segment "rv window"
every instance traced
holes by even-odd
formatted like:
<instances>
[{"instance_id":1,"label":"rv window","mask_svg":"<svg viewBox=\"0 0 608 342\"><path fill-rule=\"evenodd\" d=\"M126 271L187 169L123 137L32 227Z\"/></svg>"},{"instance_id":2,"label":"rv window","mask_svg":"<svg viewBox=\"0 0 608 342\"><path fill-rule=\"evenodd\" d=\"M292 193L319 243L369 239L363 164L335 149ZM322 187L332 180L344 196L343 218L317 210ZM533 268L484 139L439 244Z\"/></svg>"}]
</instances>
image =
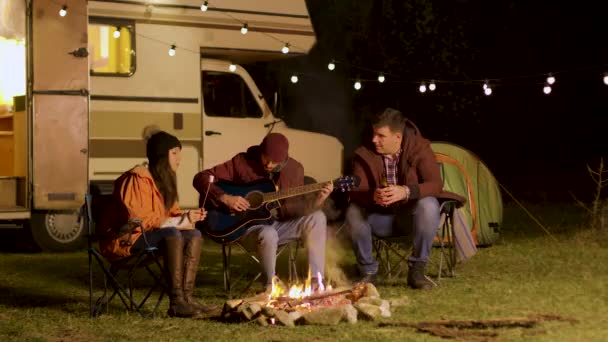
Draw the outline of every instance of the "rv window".
<instances>
[{"instance_id":1,"label":"rv window","mask_svg":"<svg viewBox=\"0 0 608 342\"><path fill-rule=\"evenodd\" d=\"M206 115L211 116L230 117L241 118L262 117L262 112L255 98L246 83L238 74L210 71L205 71L202 76L203 90L203 98L204 108Z\"/></svg>"},{"instance_id":2,"label":"rv window","mask_svg":"<svg viewBox=\"0 0 608 342\"><path fill-rule=\"evenodd\" d=\"M118 22L107 23L91 21L88 30L91 75L96 76L132 76L135 71L135 35L133 23L129 22L122 23Z\"/></svg>"}]
</instances>

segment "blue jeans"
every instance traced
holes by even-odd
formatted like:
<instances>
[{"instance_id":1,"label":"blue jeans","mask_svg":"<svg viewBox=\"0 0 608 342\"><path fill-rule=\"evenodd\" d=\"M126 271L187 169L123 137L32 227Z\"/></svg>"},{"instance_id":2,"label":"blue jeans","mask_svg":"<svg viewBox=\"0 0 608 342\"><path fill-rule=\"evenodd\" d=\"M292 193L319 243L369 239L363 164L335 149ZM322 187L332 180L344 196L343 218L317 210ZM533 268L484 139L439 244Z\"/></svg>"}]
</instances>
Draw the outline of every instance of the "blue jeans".
<instances>
[{"instance_id":1,"label":"blue jeans","mask_svg":"<svg viewBox=\"0 0 608 342\"><path fill-rule=\"evenodd\" d=\"M402 236L413 230L413 250L408 259L408 265L419 262L424 263L428 261L434 238L438 230L440 221L439 201L434 197L424 197L409 205L404 207L402 212L395 214L368 213L363 209L352 202L346 211L346 221L351 237L354 251L361 274L374 274L378 272L378 264L373 255L372 234L378 237ZM398 221L403 221L403 226L395 225L395 218L399 215Z\"/></svg>"},{"instance_id":2,"label":"blue jeans","mask_svg":"<svg viewBox=\"0 0 608 342\"><path fill-rule=\"evenodd\" d=\"M202 236L201 232L197 229L187 230L179 230L173 227L167 227L165 228L157 229L146 233L141 235L135 242L131 248L131 251L140 251L148 247L155 247L160 249L164 247L162 243L165 238L174 237L178 238L180 237L186 240Z\"/></svg>"},{"instance_id":3,"label":"blue jeans","mask_svg":"<svg viewBox=\"0 0 608 342\"><path fill-rule=\"evenodd\" d=\"M242 239L243 245L249 250L257 250L266 280L267 285L270 284L275 273L277 253L278 246L300 239L303 241L307 250L308 260L312 276L316 277L319 273L323 278L325 263L326 229L327 223L325 214L320 210L299 218L281 222L277 221L270 225L258 225L250 227L247 233Z\"/></svg>"}]
</instances>

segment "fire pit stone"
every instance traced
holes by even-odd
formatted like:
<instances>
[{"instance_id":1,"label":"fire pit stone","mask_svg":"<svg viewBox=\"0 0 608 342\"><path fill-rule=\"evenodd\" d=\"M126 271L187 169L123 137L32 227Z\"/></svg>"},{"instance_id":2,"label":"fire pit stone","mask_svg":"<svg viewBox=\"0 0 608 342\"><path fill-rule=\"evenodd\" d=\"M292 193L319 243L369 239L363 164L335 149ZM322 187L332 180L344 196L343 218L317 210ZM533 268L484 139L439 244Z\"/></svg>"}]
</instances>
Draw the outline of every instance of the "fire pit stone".
<instances>
[{"instance_id":1,"label":"fire pit stone","mask_svg":"<svg viewBox=\"0 0 608 342\"><path fill-rule=\"evenodd\" d=\"M223 321L232 322L254 321L263 326L270 324L275 325L282 325L291 327L297 324L328 325L335 325L341 322L356 323L358 319L374 320L380 317L391 317L389 301L381 299L376 287L371 284L357 284L351 287L336 289L297 298L284 296L270 297L266 295L259 295L255 297L244 299L230 300L225 303L221 317Z\"/></svg>"}]
</instances>

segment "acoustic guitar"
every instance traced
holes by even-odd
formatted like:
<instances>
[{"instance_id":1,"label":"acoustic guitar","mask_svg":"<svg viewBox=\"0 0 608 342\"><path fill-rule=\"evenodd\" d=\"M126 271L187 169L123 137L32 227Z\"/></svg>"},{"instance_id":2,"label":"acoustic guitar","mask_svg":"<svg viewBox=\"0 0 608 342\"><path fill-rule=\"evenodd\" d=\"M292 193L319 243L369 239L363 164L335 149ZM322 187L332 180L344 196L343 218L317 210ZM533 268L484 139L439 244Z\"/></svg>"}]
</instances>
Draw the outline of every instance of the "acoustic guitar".
<instances>
[{"instance_id":1,"label":"acoustic guitar","mask_svg":"<svg viewBox=\"0 0 608 342\"><path fill-rule=\"evenodd\" d=\"M225 206L208 208L207 218L203 221L197 223L197 228L207 235L213 240L219 243L225 243L235 241L245 234L251 226L256 225L271 224L274 220L271 211L279 206L279 200L319 191L329 182L317 183L299 186L277 191L274 182L268 178L244 184L238 184L226 181L221 181L215 184L227 194L245 198L250 204L250 209L239 212L231 212ZM357 176L343 176L332 181L335 191L350 191L359 186L360 180Z\"/></svg>"}]
</instances>

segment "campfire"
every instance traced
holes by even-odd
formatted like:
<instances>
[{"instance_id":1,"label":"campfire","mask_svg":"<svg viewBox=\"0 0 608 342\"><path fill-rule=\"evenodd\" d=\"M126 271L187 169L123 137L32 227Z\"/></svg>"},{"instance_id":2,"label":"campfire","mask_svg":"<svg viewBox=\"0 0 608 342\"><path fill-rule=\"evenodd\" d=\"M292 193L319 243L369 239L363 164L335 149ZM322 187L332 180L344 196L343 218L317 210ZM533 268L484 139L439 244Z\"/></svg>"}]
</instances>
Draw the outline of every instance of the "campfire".
<instances>
[{"instance_id":1,"label":"campfire","mask_svg":"<svg viewBox=\"0 0 608 342\"><path fill-rule=\"evenodd\" d=\"M324 286L321 275L317 274L317 281L314 285L310 272L305 282L289 286L285 286L277 276L272 279L272 288L270 294L265 294L245 299L238 299L230 300L225 303L222 315L223 320L233 322L254 321L261 325L279 325L292 326L299 324L333 325L342 322L356 323L358 319L374 320L380 317L390 317L390 306L388 301L381 299L377 290L372 284L362 283L347 287L333 289L331 285Z\"/></svg>"}]
</instances>

